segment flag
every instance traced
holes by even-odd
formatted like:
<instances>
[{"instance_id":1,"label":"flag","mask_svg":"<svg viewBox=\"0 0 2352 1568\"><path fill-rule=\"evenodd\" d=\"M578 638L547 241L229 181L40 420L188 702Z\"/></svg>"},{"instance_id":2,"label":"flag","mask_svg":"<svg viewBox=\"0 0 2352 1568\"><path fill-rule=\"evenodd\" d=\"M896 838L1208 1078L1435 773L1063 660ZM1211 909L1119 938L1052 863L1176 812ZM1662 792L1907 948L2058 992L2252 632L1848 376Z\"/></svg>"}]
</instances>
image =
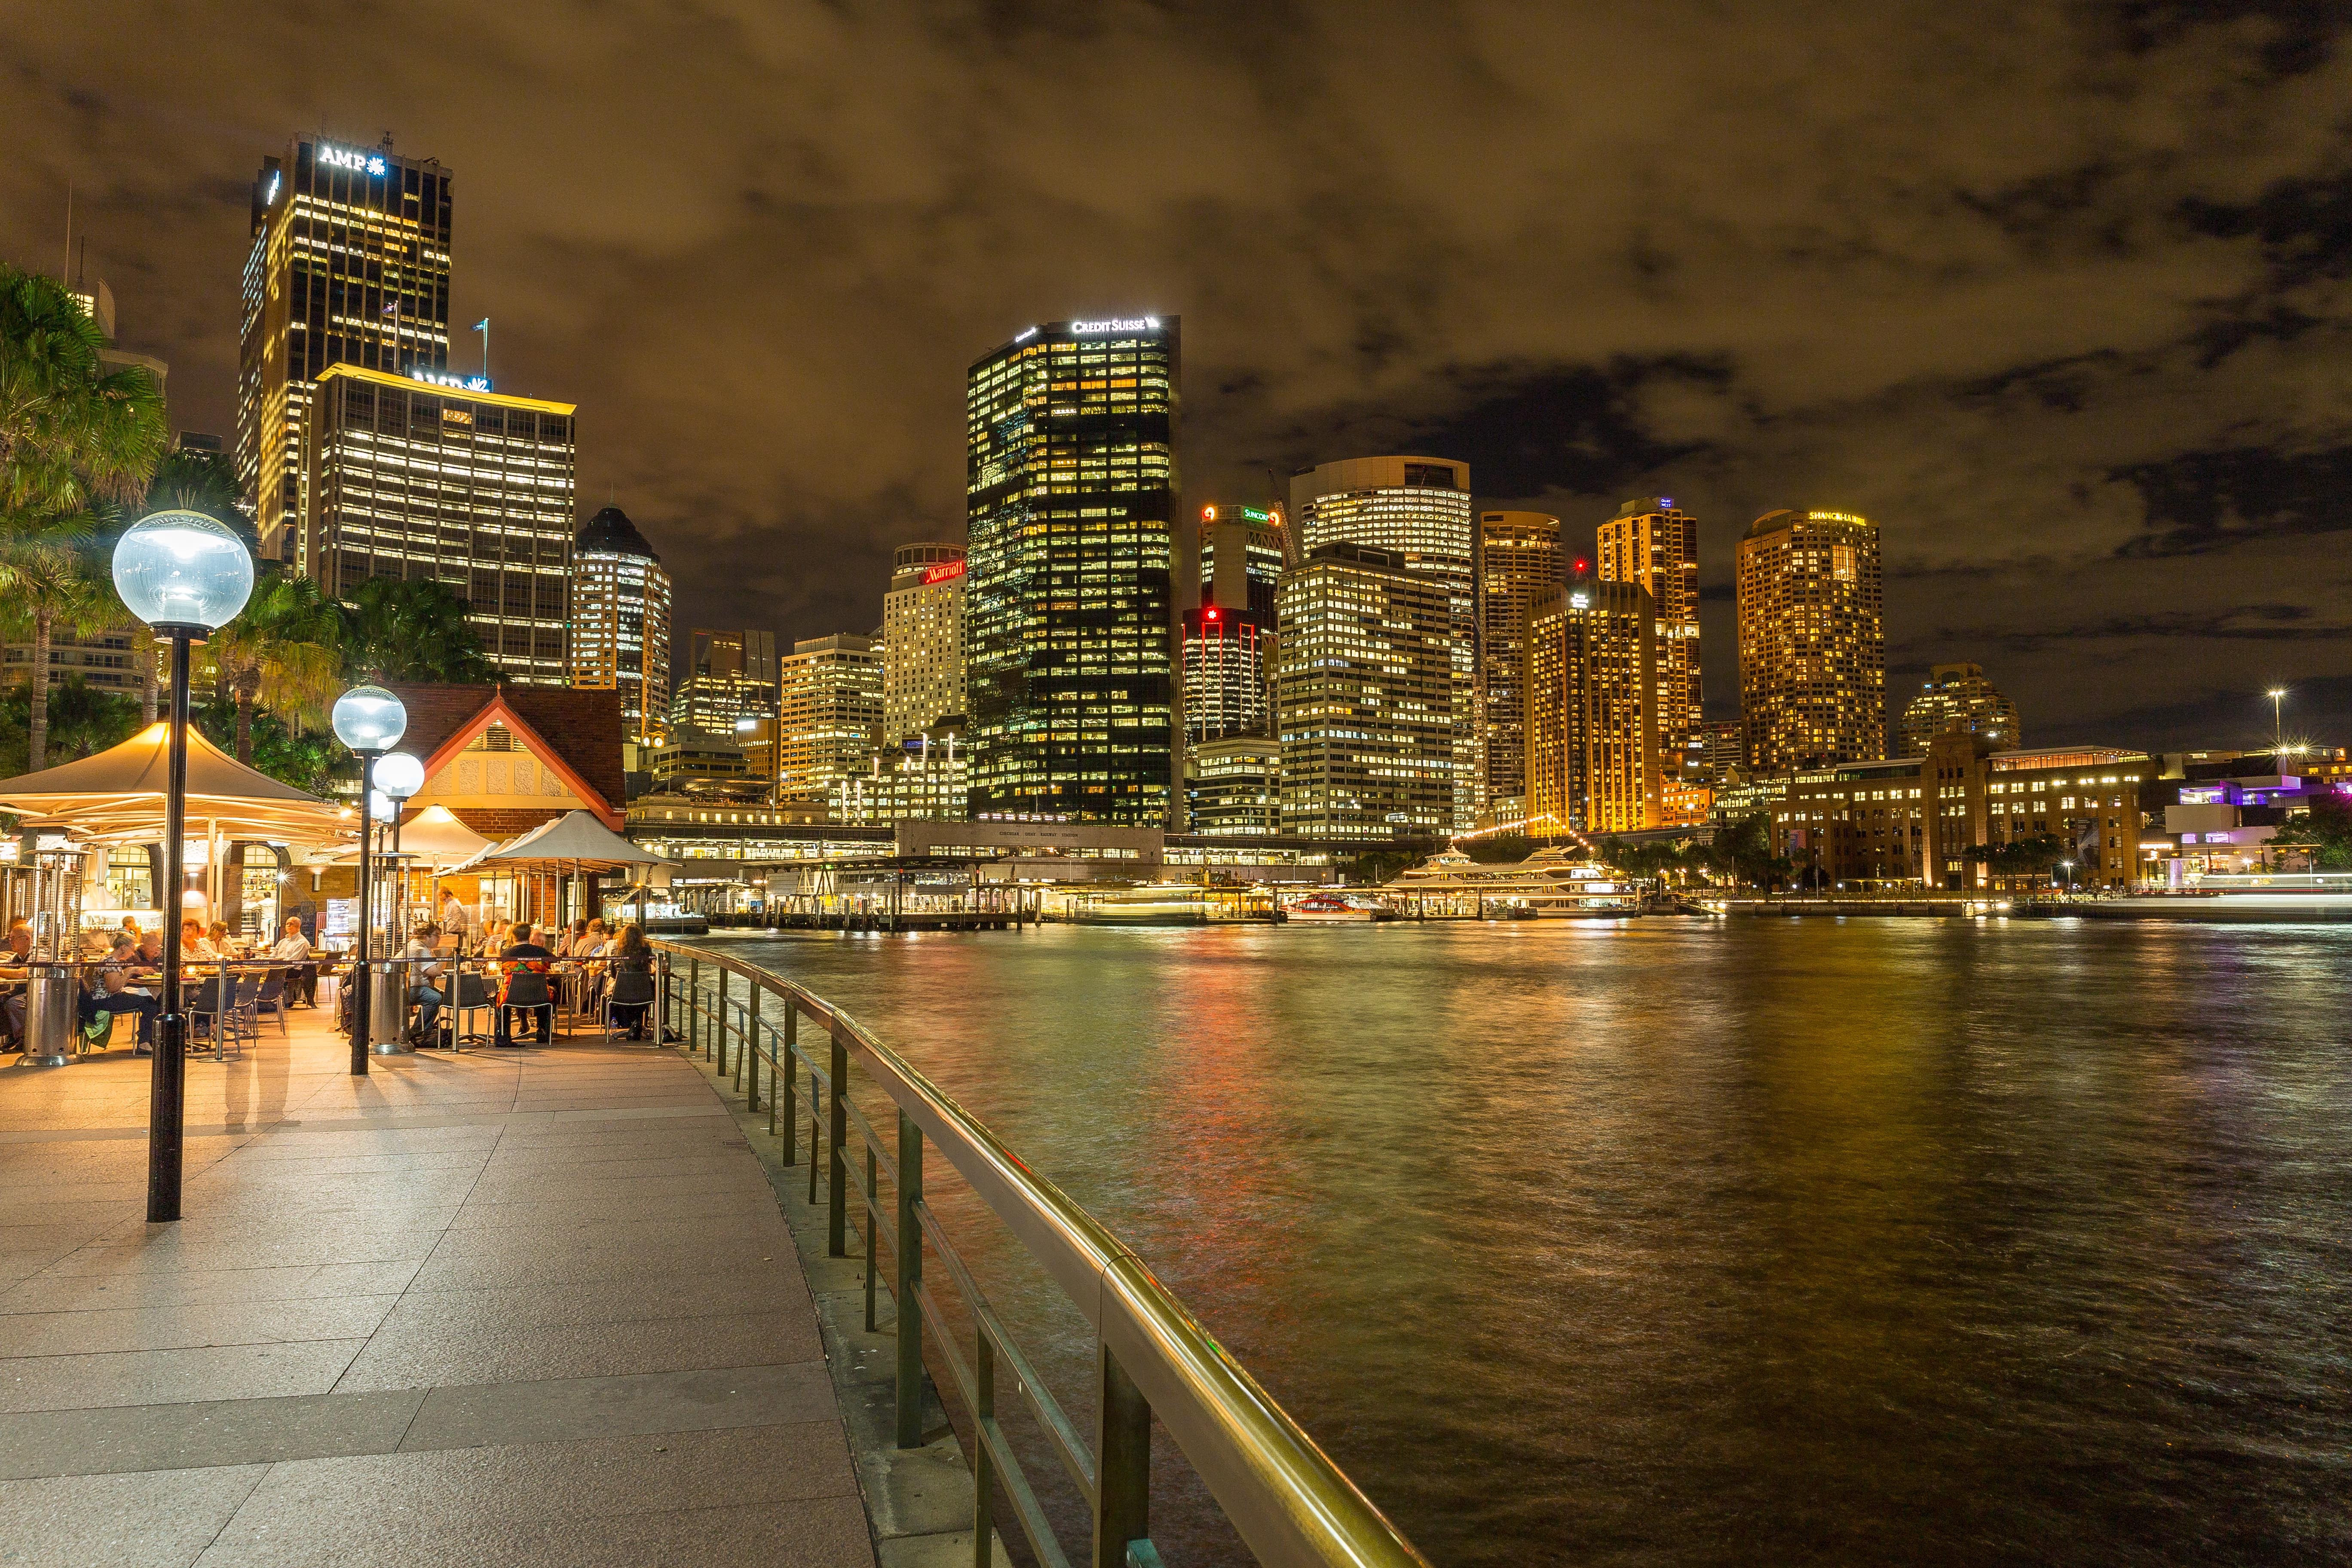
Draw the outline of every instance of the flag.
<instances>
[{"instance_id":1,"label":"flag","mask_svg":"<svg viewBox=\"0 0 2352 1568\"><path fill-rule=\"evenodd\" d=\"M489 324L489 318L485 318L477 323L472 330L478 331L486 330Z\"/></svg>"},{"instance_id":2,"label":"flag","mask_svg":"<svg viewBox=\"0 0 2352 1568\"><path fill-rule=\"evenodd\" d=\"M399 301L395 299L387 301L383 308L382 314L385 315L397 316L399 310Z\"/></svg>"}]
</instances>

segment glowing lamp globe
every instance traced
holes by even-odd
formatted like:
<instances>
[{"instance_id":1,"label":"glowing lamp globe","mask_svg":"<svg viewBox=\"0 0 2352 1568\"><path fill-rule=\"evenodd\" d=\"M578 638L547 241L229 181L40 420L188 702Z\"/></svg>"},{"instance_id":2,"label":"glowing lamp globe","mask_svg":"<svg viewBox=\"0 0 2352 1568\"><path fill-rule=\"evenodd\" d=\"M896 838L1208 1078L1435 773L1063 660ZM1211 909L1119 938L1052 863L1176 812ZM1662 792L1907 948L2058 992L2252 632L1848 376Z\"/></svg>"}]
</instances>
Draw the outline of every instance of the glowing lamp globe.
<instances>
[{"instance_id":1,"label":"glowing lamp globe","mask_svg":"<svg viewBox=\"0 0 2352 1568\"><path fill-rule=\"evenodd\" d=\"M380 824L390 824L397 818L401 808L400 802L380 789L370 792L370 816L374 822Z\"/></svg>"},{"instance_id":2,"label":"glowing lamp globe","mask_svg":"<svg viewBox=\"0 0 2352 1568\"><path fill-rule=\"evenodd\" d=\"M424 785L425 775L423 763L410 753L394 752L380 758L375 764L373 778L376 788L395 801L404 801L416 794Z\"/></svg>"},{"instance_id":3,"label":"glowing lamp globe","mask_svg":"<svg viewBox=\"0 0 2352 1568\"><path fill-rule=\"evenodd\" d=\"M244 609L255 584L253 556L236 534L217 520L191 510L166 510L150 514L126 531L115 546L111 565L112 579L124 604L136 618L158 629L209 633L230 621Z\"/></svg>"},{"instance_id":4,"label":"glowing lamp globe","mask_svg":"<svg viewBox=\"0 0 2352 1568\"><path fill-rule=\"evenodd\" d=\"M396 744L405 731L406 715L404 706L395 695L377 686L361 686L346 691L333 705L331 717L332 728L339 740L355 753L382 753Z\"/></svg>"}]
</instances>

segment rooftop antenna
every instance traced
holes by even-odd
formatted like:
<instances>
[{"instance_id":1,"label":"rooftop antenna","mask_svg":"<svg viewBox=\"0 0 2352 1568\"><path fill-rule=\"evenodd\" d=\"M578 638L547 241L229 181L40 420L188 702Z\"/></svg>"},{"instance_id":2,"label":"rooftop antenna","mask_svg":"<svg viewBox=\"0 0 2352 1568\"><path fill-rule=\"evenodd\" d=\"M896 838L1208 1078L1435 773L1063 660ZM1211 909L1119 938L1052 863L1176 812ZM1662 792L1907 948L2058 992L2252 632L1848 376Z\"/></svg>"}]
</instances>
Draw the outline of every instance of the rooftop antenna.
<instances>
[{"instance_id":1,"label":"rooftop antenna","mask_svg":"<svg viewBox=\"0 0 2352 1568\"><path fill-rule=\"evenodd\" d=\"M482 375L487 379L489 374L489 318L485 317L471 329L480 333L482 341Z\"/></svg>"}]
</instances>

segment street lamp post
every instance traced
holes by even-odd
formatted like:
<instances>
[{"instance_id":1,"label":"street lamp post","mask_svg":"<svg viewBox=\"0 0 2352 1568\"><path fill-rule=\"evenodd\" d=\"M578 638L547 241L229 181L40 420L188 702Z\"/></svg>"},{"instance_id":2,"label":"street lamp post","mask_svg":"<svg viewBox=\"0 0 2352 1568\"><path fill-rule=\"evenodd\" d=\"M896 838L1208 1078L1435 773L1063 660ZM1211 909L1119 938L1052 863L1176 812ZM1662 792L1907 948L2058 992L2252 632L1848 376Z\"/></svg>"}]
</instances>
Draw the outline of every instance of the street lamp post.
<instances>
[{"instance_id":1,"label":"street lamp post","mask_svg":"<svg viewBox=\"0 0 2352 1568\"><path fill-rule=\"evenodd\" d=\"M2277 764L2278 756L2284 752L2283 721L2283 700L2288 690L2283 688L2271 688L2265 693L2273 703L2274 729L2274 773L2282 772L2283 768Z\"/></svg>"},{"instance_id":2,"label":"street lamp post","mask_svg":"<svg viewBox=\"0 0 2352 1568\"><path fill-rule=\"evenodd\" d=\"M401 859L401 813L407 800L423 788L425 775L423 762L410 754L395 752L382 757L375 765L375 787L390 801L392 809L386 814L390 824L391 849L395 881L394 940L396 945L401 936L400 923L405 920L405 868Z\"/></svg>"},{"instance_id":3,"label":"street lamp post","mask_svg":"<svg viewBox=\"0 0 2352 1568\"><path fill-rule=\"evenodd\" d=\"M112 552L111 577L128 610L172 647L163 881L175 905L184 876L190 648L241 612L250 596L255 576L252 555L237 536L217 520L190 510L164 510L149 515L125 532ZM181 1217L184 1107L184 1016L181 1010L179 908L165 910L160 1000L151 1071L148 1222L173 1222Z\"/></svg>"},{"instance_id":4,"label":"street lamp post","mask_svg":"<svg viewBox=\"0 0 2352 1568\"><path fill-rule=\"evenodd\" d=\"M361 686L347 691L335 702L330 718L338 739L361 758L362 769L361 792L362 825L358 882L359 921L352 980L351 1074L366 1077L370 1069L370 967L372 927L371 842L376 760L397 742L405 731L405 708L394 694L377 686Z\"/></svg>"}]
</instances>

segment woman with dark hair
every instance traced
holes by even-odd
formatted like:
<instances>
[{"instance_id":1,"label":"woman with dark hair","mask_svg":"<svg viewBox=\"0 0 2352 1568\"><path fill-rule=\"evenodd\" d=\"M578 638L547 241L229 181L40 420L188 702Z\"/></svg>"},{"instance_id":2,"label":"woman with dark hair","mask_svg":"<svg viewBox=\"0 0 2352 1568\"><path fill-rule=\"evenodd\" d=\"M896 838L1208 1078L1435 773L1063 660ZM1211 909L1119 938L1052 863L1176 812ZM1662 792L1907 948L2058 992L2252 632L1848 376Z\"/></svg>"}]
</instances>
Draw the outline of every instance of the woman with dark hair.
<instances>
[{"instance_id":1,"label":"woman with dark hair","mask_svg":"<svg viewBox=\"0 0 2352 1568\"><path fill-rule=\"evenodd\" d=\"M629 1025L628 1039L640 1040L646 1038L646 1024L654 995L654 955L640 927L633 923L625 926L606 956L611 969L606 983L612 986L610 1008L614 1021Z\"/></svg>"}]
</instances>

